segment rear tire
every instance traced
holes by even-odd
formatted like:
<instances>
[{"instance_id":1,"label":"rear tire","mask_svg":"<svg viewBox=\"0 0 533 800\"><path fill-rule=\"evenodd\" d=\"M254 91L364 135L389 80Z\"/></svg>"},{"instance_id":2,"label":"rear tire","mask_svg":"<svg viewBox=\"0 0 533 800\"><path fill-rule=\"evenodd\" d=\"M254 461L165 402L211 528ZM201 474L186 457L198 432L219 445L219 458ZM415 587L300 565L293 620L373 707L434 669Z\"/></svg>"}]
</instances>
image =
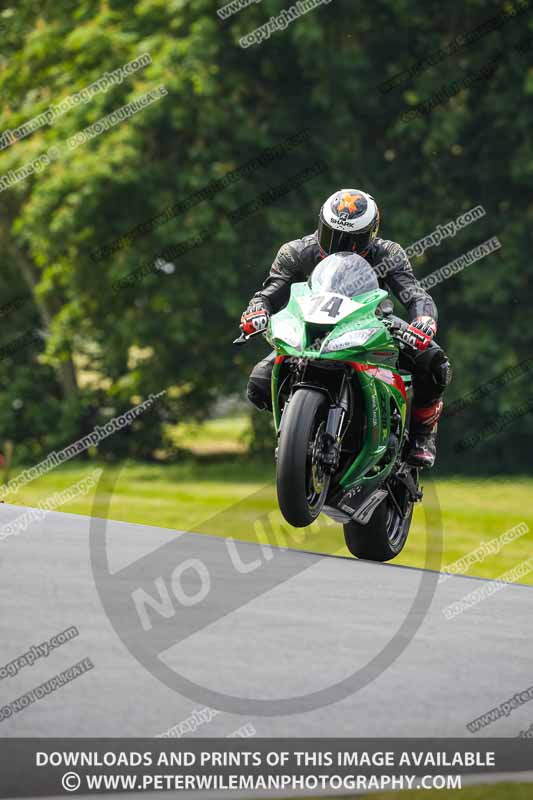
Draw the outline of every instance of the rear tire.
<instances>
[{"instance_id":1,"label":"rear tire","mask_svg":"<svg viewBox=\"0 0 533 800\"><path fill-rule=\"evenodd\" d=\"M324 474L316 460L316 453L327 419L329 404L323 393L309 389L299 389L294 394L284 412L278 449L277 464L277 492L279 507L286 521L294 527L305 527L311 524L321 512L329 488L330 476Z\"/></svg>"},{"instance_id":2,"label":"rear tire","mask_svg":"<svg viewBox=\"0 0 533 800\"><path fill-rule=\"evenodd\" d=\"M388 561L396 557L404 547L410 528L414 507L414 501L405 499L404 505L405 517L401 516L391 498L387 495L376 509L369 522L365 525L352 521L344 525L344 535L347 548L355 556L361 559L383 562Z\"/></svg>"}]
</instances>

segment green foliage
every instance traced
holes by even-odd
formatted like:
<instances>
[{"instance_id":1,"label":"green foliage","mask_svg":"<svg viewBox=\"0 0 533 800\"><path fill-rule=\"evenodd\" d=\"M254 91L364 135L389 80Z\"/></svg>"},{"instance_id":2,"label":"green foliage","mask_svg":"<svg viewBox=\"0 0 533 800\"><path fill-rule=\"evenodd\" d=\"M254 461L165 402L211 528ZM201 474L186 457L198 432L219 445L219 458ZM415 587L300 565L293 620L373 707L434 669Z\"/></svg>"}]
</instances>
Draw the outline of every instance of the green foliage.
<instances>
[{"instance_id":1,"label":"green foliage","mask_svg":"<svg viewBox=\"0 0 533 800\"><path fill-rule=\"evenodd\" d=\"M533 71L525 41L531 13L522 14L388 92L381 92L378 85L501 11L497 0L468 0L451 8L435 0L378 1L354 9L352 0L337 0L308 14L258 46L242 49L237 41L290 3L266 0L221 23L215 0L124 0L33 2L21 0L0 12L4 47L0 59L0 132L13 129L143 53L151 53L152 63L0 152L0 177L58 146L64 153L38 173L0 193L0 233L4 257L0 277L1 305L20 295L28 301L3 320L2 344L35 330L41 332L33 344L0 361L0 438L14 438L21 457L32 459L48 448L67 444L102 419L101 407L124 408L167 387L170 398L134 429L108 439L102 453L150 456L160 445L163 422L205 417L217 397L242 390L256 349L235 353L231 346L242 307L262 280L280 243L313 230L319 205L335 188L349 184L369 189L383 209L382 235L407 245L480 203L488 215L413 263L421 278L489 237L498 236L503 249L435 288L441 319L439 335L454 364L453 399L531 354L530 309L533 302L530 273L533 162L531 143ZM458 459L453 445L472 428L521 403L529 380L523 376L442 427L441 462L446 469L521 471L530 466L533 431L531 414ZM146 233L113 254L95 262L90 254L305 127L312 130L311 140ZM233 227L226 215L320 159L327 162L329 170ZM167 95L72 151L66 144L68 138L159 85L166 87ZM489 79L476 81L421 119L403 121L401 115L447 85L493 63L497 64ZM209 240L159 269L150 269L139 284L116 292L113 284L164 252L207 229Z\"/></svg>"}]
</instances>

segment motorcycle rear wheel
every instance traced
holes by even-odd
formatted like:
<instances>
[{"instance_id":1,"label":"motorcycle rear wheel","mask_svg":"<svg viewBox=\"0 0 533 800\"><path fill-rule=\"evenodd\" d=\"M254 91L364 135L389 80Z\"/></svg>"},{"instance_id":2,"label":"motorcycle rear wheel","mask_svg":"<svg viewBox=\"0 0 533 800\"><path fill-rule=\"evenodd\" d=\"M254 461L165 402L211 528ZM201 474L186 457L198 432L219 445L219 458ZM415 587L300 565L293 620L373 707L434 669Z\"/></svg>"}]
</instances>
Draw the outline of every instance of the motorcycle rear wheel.
<instances>
[{"instance_id":1,"label":"motorcycle rear wheel","mask_svg":"<svg viewBox=\"0 0 533 800\"><path fill-rule=\"evenodd\" d=\"M414 509L414 502L406 497L402 498L403 514L399 511L391 497L387 495L376 509L369 522L365 526L352 520L343 526L346 545L351 554L361 559L383 562L391 560L399 554L405 545L410 528ZM407 492L406 488L402 486L402 491Z\"/></svg>"},{"instance_id":2,"label":"motorcycle rear wheel","mask_svg":"<svg viewBox=\"0 0 533 800\"><path fill-rule=\"evenodd\" d=\"M306 527L316 519L322 510L329 488L330 476L325 473L320 463L320 452L329 406L326 396L320 391L302 388L295 392L284 412L278 448L277 463L277 494L279 506L285 520L294 527Z\"/></svg>"}]
</instances>

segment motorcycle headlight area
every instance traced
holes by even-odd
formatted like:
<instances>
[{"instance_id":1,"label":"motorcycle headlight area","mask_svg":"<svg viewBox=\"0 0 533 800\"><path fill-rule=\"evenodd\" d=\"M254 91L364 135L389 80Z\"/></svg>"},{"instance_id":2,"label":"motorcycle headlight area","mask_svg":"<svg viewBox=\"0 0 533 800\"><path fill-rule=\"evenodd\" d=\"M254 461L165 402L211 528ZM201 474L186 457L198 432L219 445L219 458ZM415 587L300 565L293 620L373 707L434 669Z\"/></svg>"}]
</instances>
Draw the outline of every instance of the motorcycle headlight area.
<instances>
[{"instance_id":1,"label":"motorcycle headlight area","mask_svg":"<svg viewBox=\"0 0 533 800\"><path fill-rule=\"evenodd\" d=\"M295 349L300 349L302 345L302 333L296 327L286 320L277 321L273 330L272 331L272 335L274 339L278 339L287 344Z\"/></svg>"},{"instance_id":2,"label":"motorcycle headlight area","mask_svg":"<svg viewBox=\"0 0 533 800\"><path fill-rule=\"evenodd\" d=\"M357 331L350 331L334 338L330 341L325 343L322 348L322 352L329 352L341 350L364 345L368 341L379 331L379 328L371 328Z\"/></svg>"}]
</instances>

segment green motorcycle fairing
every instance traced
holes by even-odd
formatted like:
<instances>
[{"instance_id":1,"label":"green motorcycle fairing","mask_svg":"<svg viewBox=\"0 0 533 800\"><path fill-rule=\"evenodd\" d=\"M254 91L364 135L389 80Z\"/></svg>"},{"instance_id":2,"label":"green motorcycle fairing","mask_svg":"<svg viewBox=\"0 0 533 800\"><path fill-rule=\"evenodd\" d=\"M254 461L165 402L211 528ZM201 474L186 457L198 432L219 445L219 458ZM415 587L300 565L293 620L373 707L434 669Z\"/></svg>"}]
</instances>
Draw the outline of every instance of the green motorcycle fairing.
<instances>
[{"instance_id":1,"label":"green motorcycle fairing","mask_svg":"<svg viewBox=\"0 0 533 800\"><path fill-rule=\"evenodd\" d=\"M368 422L362 448L351 464L344 470L339 483L345 490L369 490L383 482L394 466L394 460L382 466L391 436L391 407L397 409L401 418L401 437L404 433L407 414L407 393L411 384L411 376L400 373L396 367L398 348L387 328L376 315L376 309L388 296L387 292L378 288L350 297L334 292L316 291L308 282L292 284L290 298L286 307L271 317L266 334L267 339L277 353L272 376L272 396L275 427L278 433L282 414L278 395L280 371L287 356L312 362L329 361L343 362L352 366L359 381Z\"/></svg>"}]
</instances>

